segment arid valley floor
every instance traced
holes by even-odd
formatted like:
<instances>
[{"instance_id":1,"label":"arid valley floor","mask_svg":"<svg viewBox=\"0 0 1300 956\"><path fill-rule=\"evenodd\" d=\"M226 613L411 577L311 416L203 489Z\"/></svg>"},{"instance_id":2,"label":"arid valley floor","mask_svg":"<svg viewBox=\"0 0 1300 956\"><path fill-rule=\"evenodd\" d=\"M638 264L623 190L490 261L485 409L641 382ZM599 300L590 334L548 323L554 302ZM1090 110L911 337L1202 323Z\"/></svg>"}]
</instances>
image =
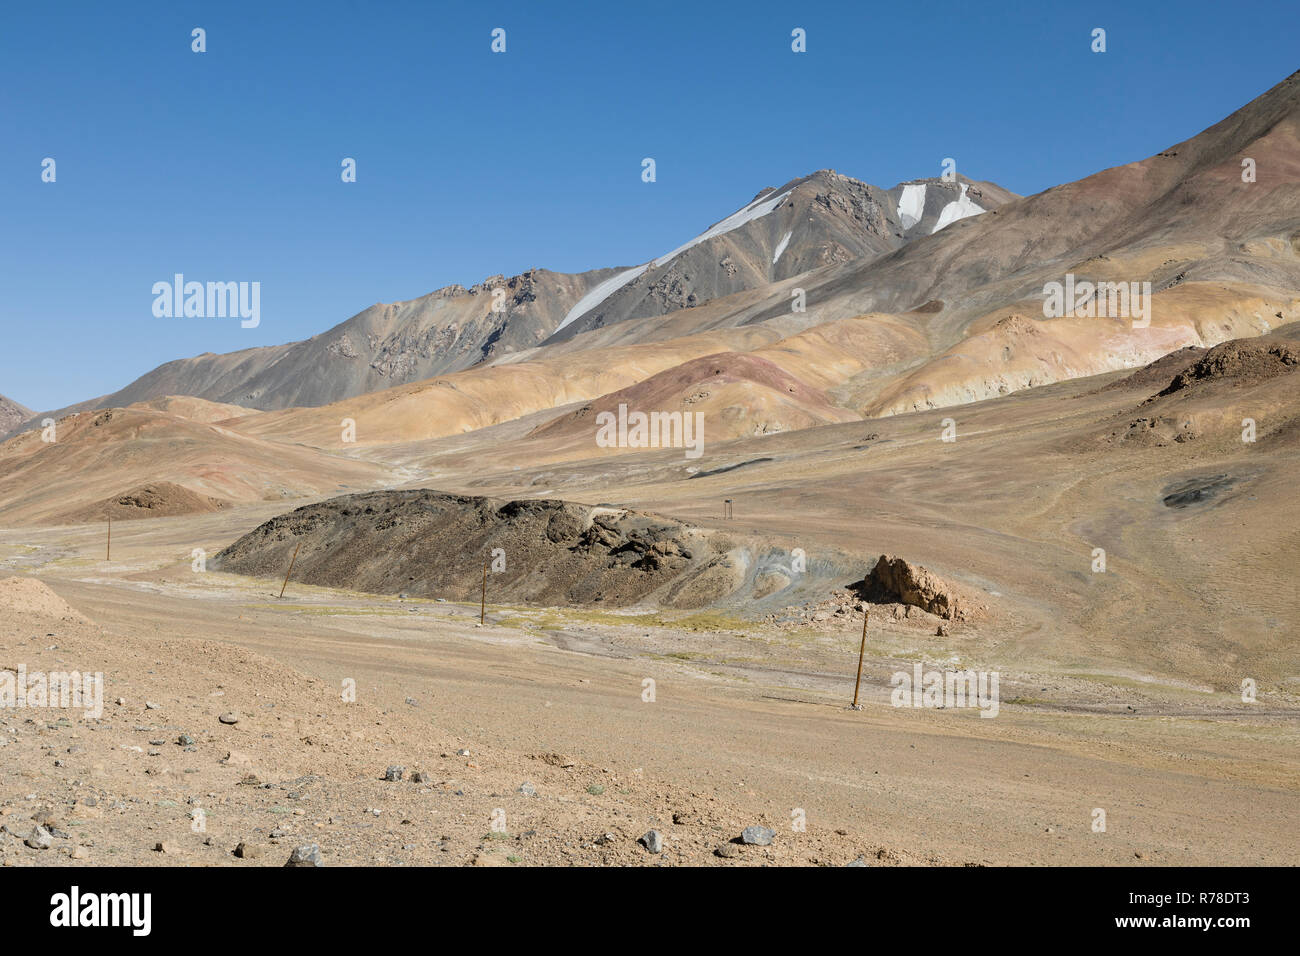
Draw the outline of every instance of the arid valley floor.
<instances>
[{"instance_id":1,"label":"arid valley floor","mask_svg":"<svg viewBox=\"0 0 1300 956\"><path fill-rule=\"evenodd\" d=\"M103 671L107 701L102 723L4 713L0 853L6 865L94 863L282 865L294 845L317 842L326 863L497 864L849 864L1296 864L1290 831L1300 805L1299 700L1285 640L1297 618L1284 581L1297 558L1290 484L1295 448L1171 443L1154 456L1088 443L1112 416L1128 414L1153 389L1116 372L961 408L958 441L938 441L940 410L734 443L711 460L772 459L702 480L680 480L681 452L516 471L492 435L481 450L386 463L416 487L617 502L820 551L837 549L868 564L881 551L917 555L983 592L988 613L936 637L934 616L875 614L868 628L863 711L849 711L862 614L774 623L724 611L562 610L490 603L481 629L477 603L377 596L291 582L282 601L279 581L192 569L193 548L213 554L286 506L277 503L113 524L112 560L106 560L104 522L0 532L0 574L39 578L54 592L27 610L3 588L4 656L36 668ZM994 721L970 711L891 708L889 674L919 660L1002 672L1002 708ZM1240 492L1181 509L1161 500L1177 478L1245 474ZM35 817L66 835L45 851L23 845ZM778 834L767 848L732 843L746 825L768 825ZM1091 547L1101 541L1112 558L1106 574L1090 573ZM664 833L664 853L651 856L636 840L650 828ZM1258 702L1241 703L1240 677L1259 681ZM736 518L720 520L722 497L734 498ZM339 688L354 679L356 703L343 703ZM1106 832L1093 832L1094 809L1106 810ZM403 781L383 781L387 766L406 768ZM642 699L645 677L657 684L653 703ZM490 827L496 810L505 811L504 834ZM795 809L804 811L806 831L791 828Z\"/></svg>"}]
</instances>

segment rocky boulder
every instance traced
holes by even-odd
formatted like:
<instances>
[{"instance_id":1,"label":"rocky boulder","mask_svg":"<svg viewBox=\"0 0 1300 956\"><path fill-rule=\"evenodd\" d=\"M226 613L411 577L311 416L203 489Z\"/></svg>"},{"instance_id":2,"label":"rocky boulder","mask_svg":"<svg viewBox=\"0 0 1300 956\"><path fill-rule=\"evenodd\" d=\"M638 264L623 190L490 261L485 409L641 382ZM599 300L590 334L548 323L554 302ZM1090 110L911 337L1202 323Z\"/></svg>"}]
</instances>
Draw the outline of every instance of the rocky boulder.
<instances>
[{"instance_id":1,"label":"rocky boulder","mask_svg":"<svg viewBox=\"0 0 1300 956\"><path fill-rule=\"evenodd\" d=\"M880 603L896 602L917 607L945 619L963 619L967 616L969 608L957 589L923 567L894 556L882 554L865 581L866 590L871 600Z\"/></svg>"}]
</instances>

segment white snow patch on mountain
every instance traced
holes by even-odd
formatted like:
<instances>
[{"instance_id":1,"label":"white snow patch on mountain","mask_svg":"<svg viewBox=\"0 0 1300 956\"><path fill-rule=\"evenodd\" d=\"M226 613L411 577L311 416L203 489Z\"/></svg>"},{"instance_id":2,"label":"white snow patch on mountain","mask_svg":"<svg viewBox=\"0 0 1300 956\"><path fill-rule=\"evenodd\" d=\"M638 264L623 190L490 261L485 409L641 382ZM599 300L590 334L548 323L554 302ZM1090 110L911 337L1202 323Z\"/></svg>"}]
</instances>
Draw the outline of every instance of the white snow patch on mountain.
<instances>
[{"instance_id":1,"label":"white snow patch on mountain","mask_svg":"<svg viewBox=\"0 0 1300 956\"><path fill-rule=\"evenodd\" d=\"M962 184L960 194L958 199L945 205L931 234L936 233L950 224L961 219L980 214L985 210L967 197L968 184Z\"/></svg>"},{"instance_id":2,"label":"white snow patch on mountain","mask_svg":"<svg viewBox=\"0 0 1300 956\"><path fill-rule=\"evenodd\" d=\"M772 264L775 265L787 247L792 236L792 232L787 232L779 242L774 253Z\"/></svg>"},{"instance_id":3,"label":"white snow patch on mountain","mask_svg":"<svg viewBox=\"0 0 1300 956\"><path fill-rule=\"evenodd\" d=\"M777 207L792 190L766 199L758 199L713 226L705 232L663 256L656 259L649 265L656 267L661 266L683 252L703 242L736 229L767 214Z\"/></svg>"},{"instance_id":4,"label":"white snow patch on mountain","mask_svg":"<svg viewBox=\"0 0 1300 956\"><path fill-rule=\"evenodd\" d=\"M643 265L625 271L599 284L585 295L571 308L555 331L558 332L600 304L624 286L633 281L652 267L659 267L683 252L705 241L738 228L753 220L761 217L775 209L792 190L767 198L761 197L676 249Z\"/></svg>"},{"instance_id":5,"label":"white snow patch on mountain","mask_svg":"<svg viewBox=\"0 0 1300 956\"><path fill-rule=\"evenodd\" d=\"M587 312L593 309L621 288L637 278L648 269L650 264L645 264L622 272L600 283L587 293L570 309L555 331L558 332Z\"/></svg>"},{"instance_id":6,"label":"white snow patch on mountain","mask_svg":"<svg viewBox=\"0 0 1300 956\"><path fill-rule=\"evenodd\" d=\"M924 211L926 184L907 184L903 186L903 191L898 204L898 209L901 222L905 230L909 229L922 219Z\"/></svg>"}]
</instances>

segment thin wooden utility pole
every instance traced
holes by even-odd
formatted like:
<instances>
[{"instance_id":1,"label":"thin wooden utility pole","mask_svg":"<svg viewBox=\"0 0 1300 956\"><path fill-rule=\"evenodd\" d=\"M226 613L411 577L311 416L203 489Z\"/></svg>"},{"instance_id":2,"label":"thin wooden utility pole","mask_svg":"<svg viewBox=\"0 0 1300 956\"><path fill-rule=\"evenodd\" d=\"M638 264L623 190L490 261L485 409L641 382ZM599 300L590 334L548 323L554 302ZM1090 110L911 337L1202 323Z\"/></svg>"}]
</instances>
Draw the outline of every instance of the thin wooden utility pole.
<instances>
[{"instance_id":1,"label":"thin wooden utility pole","mask_svg":"<svg viewBox=\"0 0 1300 956\"><path fill-rule=\"evenodd\" d=\"M301 546L301 541L299 541L292 556L290 565L285 577L279 597L281 599L283 598L287 584L295 563L297 555Z\"/></svg>"},{"instance_id":2,"label":"thin wooden utility pole","mask_svg":"<svg viewBox=\"0 0 1300 956\"><path fill-rule=\"evenodd\" d=\"M867 631L867 624L869 617L869 611L864 607L864 622L860 647L860 651L855 686L855 691L851 709L856 710L861 709L859 703L859 692L865 648L865 642Z\"/></svg>"},{"instance_id":3,"label":"thin wooden utility pole","mask_svg":"<svg viewBox=\"0 0 1300 956\"><path fill-rule=\"evenodd\" d=\"M480 624L485 624L485 608L486 586L488 564L485 559L483 566L483 573L481 597L481 611Z\"/></svg>"},{"instance_id":4,"label":"thin wooden utility pole","mask_svg":"<svg viewBox=\"0 0 1300 956\"><path fill-rule=\"evenodd\" d=\"M107 540L106 551L106 561L111 561L111 515L107 517L108 523Z\"/></svg>"}]
</instances>

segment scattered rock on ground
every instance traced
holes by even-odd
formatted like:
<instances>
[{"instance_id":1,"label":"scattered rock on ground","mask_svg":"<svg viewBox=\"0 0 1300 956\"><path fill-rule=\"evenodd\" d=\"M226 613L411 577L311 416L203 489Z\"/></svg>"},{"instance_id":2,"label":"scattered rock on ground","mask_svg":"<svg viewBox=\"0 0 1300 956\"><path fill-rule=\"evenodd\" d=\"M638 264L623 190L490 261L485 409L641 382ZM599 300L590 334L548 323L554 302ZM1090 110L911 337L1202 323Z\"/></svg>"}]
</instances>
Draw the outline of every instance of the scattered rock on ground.
<instances>
[{"instance_id":1,"label":"scattered rock on ground","mask_svg":"<svg viewBox=\"0 0 1300 956\"><path fill-rule=\"evenodd\" d=\"M290 867L318 867L323 865L318 844L307 844L299 846L293 850L286 865Z\"/></svg>"}]
</instances>

